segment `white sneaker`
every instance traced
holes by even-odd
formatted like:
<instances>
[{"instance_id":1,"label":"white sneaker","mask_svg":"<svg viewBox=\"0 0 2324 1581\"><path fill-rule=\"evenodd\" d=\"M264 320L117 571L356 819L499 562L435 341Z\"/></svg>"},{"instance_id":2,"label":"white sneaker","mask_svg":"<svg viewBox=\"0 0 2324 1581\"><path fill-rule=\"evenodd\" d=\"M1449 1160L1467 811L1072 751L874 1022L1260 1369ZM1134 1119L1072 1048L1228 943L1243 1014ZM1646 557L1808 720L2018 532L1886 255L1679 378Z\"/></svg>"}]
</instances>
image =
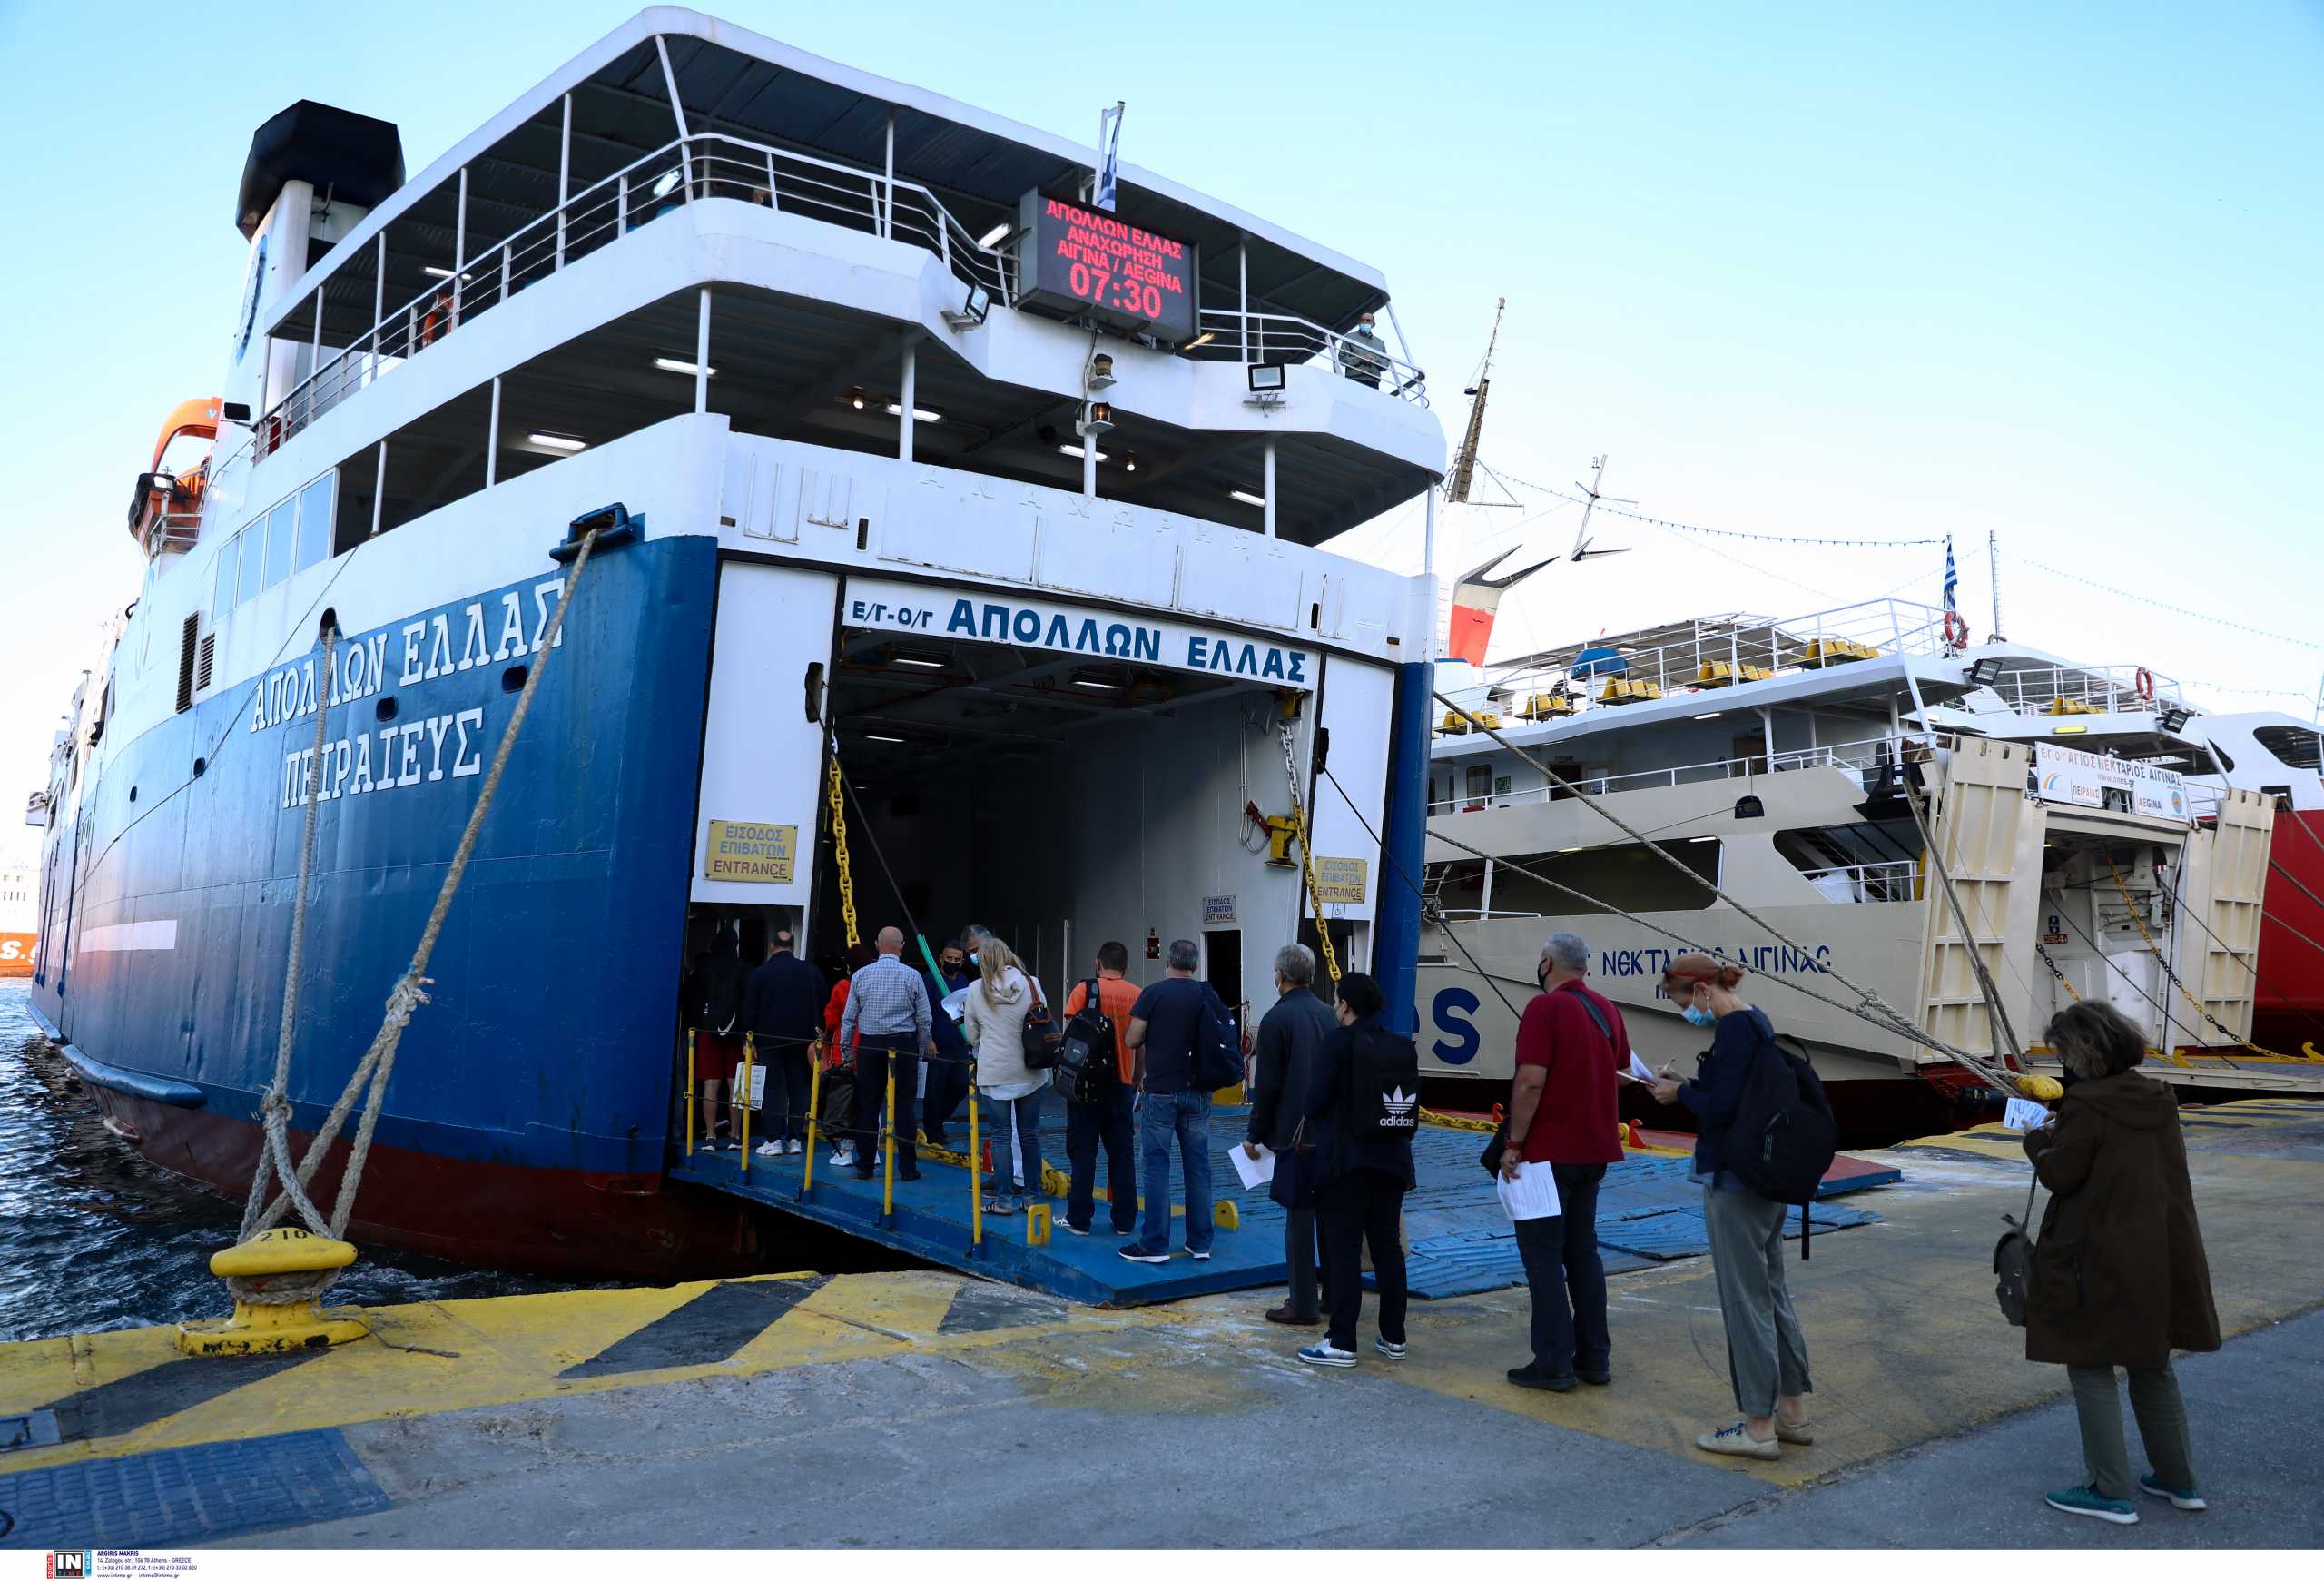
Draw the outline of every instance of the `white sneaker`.
<instances>
[{"instance_id":1,"label":"white sneaker","mask_svg":"<svg viewBox=\"0 0 2324 1581\"><path fill-rule=\"evenodd\" d=\"M787 1143L784 1150L788 1155L800 1155L803 1151L803 1143L798 1139L792 1139Z\"/></svg>"},{"instance_id":2,"label":"white sneaker","mask_svg":"<svg viewBox=\"0 0 2324 1581\"><path fill-rule=\"evenodd\" d=\"M851 1148L843 1146L834 1151L830 1161L831 1164L836 1167L852 1167L853 1161L853 1153Z\"/></svg>"},{"instance_id":3,"label":"white sneaker","mask_svg":"<svg viewBox=\"0 0 2324 1581\"><path fill-rule=\"evenodd\" d=\"M763 1157L780 1156L783 1151L782 1144L774 1141L770 1141L760 1144L753 1150L754 1155Z\"/></svg>"}]
</instances>

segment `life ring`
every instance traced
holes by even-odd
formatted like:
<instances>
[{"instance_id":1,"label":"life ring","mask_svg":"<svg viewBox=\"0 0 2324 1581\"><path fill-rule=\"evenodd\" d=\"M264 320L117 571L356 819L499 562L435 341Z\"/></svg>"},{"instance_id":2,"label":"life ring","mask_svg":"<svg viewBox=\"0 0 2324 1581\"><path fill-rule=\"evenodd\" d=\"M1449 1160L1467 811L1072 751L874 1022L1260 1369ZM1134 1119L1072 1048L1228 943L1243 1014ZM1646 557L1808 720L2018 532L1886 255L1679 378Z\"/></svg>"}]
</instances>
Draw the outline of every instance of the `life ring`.
<instances>
[{"instance_id":1,"label":"life ring","mask_svg":"<svg viewBox=\"0 0 2324 1581\"><path fill-rule=\"evenodd\" d=\"M1970 634L1966 620L1955 610L1946 610L1944 616L1942 629L1945 642L1950 648L1964 649L1969 645Z\"/></svg>"},{"instance_id":2,"label":"life ring","mask_svg":"<svg viewBox=\"0 0 2324 1581\"><path fill-rule=\"evenodd\" d=\"M2155 680L2151 671L2143 667L2136 669L2134 679L2134 688L2141 698L2152 703L2156 697Z\"/></svg>"}]
</instances>

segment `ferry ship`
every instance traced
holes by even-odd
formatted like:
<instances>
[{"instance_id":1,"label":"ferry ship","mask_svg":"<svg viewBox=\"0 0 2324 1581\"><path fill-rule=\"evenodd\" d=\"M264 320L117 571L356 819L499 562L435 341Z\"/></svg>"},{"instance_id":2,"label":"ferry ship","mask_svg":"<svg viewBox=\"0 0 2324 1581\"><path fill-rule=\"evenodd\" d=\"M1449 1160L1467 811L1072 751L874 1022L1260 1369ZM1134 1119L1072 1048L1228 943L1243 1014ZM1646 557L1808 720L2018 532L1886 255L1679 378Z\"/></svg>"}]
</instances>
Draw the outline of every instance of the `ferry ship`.
<instances>
[{"instance_id":1,"label":"ferry ship","mask_svg":"<svg viewBox=\"0 0 2324 1581\"><path fill-rule=\"evenodd\" d=\"M2142 669L2093 670L2015 647L1969 649L1956 616L1891 598L1785 619L1728 614L1573 644L1512 660L1451 696L1433 752L1421 997L1423 1058L1439 1078L1506 1079L1513 1029L1545 934L1571 928L1591 946L1593 983L1625 1006L1634 1043L1650 1062L1691 1059L1703 1044L1659 993L1661 965L1689 946L1718 950L1751 973L1746 993L1806 1043L1839 1104L1912 1106L1902 1082L1949 1100L1982 1097L1974 1077L1943 1055L1854 1013L1861 998L1833 982L1836 969L1931 1036L1976 1055L2009 1057L2013 1037L1994 1028L1970 954L1984 963L2022 1059L2041 1069L2040 1027L2074 997L2110 1001L2174 1056L2157 1073L2188 1084L2274 1085L2283 1072L2245 1057L2197 1062L2187 1052L2247 1056L2279 801L2314 805L2315 774L2287 794L2266 741L2281 740L2296 763L2317 741L2239 734L2234 774L2217 776L2178 688ZM1649 837L1649 850L1541 771L1545 768ZM1932 843L1955 881L1966 932L1927 857ZM2091 698L2112 684L2141 705L2112 714ZM1766 919L1772 934L1747 921L1713 886ZM1927 792L1925 838L1906 788ZM2086 729L2102 716L2123 726L2102 739ZM2122 752L2135 727L2157 750Z\"/></svg>"},{"instance_id":2,"label":"ferry ship","mask_svg":"<svg viewBox=\"0 0 2324 1581\"><path fill-rule=\"evenodd\" d=\"M1321 918L1343 965L1377 973L1393 1005L1412 1005L1420 901L1384 870L1419 871L1429 733L1433 578L1392 574L1315 547L1353 524L1432 493L1446 443L1376 269L1098 149L676 9L652 9L597 40L409 181L393 124L305 101L259 127L234 204L249 262L220 390L170 413L128 511L146 572L78 698L34 812L44 827L33 1002L123 1138L164 1166L239 1195L249 1188L276 1049L310 796L317 825L288 1093L301 1149L379 1027L529 675L539 683L402 1045L351 1225L358 1238L517 1269L665 1277L762 1252L734 1200L666 1177L683 1139L681 982L690 926L798 924L815 957L889 923L992 925L1055 983L1116 939L1154 976L1161 941L1192 936L1230 1003L1264 986L1273 950ZM838 764L856 856L844 902L826 810ZM581 538L595 533L560 634L542 647ZM1316 885L1278 837L1306 809Z\"/></svg>"}]
</instances>

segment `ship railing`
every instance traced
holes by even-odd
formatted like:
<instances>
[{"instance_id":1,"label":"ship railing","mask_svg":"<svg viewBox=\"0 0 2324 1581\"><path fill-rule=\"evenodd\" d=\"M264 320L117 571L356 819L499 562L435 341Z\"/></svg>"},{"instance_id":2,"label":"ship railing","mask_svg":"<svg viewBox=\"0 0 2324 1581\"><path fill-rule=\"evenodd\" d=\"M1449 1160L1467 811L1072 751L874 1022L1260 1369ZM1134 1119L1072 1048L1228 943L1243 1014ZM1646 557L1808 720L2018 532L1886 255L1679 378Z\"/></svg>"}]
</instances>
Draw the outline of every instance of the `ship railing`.
<instances>
[{"instance_id":1,"label":"ship railing","mask_svg":"<svg viewBox=\"0 0 2324 1581\"><path fill-rule=\"evenodd\" d=\"M1197 336L1184 348L1186 354L1198 359L1257 364L1295 366L1320 363L1348 379L1424 407L1428 404L1425 375L1421 369L1390 353L1377 336L1367 340L1339 333L1299 316L1272 312L1252 312L1232 308L1206 308L1200 311Z\"/></svg>"},{"instance_id":2,"label":"ship railing","mask_svg":"<svg viewBox=\"0 0 2324 1581\"><path fill-rule=\"evenodd\" d=\"M1836 768L1854 775L1866 794L1882 779L1898 774L1904 762L1926 749L1920 736L1893 736L1856 742L1735 756L1706 762L1615 775L1565 772L1564 778L1590 796L1708 783L1823 767ZM1571 797L1562 788L1552 786L1431 800L1430 815L1525 805ZM1940 746L1950 746L1950 738L1939 736Z\"/></svg>"},{"instance_id":3,"label":"ship railing","mask_svg":"<svg viewBox=\"0 0 2324 1581\"><path fill-rule=\"evenodd\" d=\"M348 399L472 320L582 258L701 198L730 198L922 247L938 255L955 277L1003 306L1016 300L1016 276L1011 259L980 243L928 188L911 182L722 133L705 133L677 139L639 158L451 267L428 266L430 283L412 299L380 313L370 329L341 348L322 347L319 321L310 342L315 369L254 423L243 448L259 461Z\"/></svg>"},{"instance_id":4,"label":"ship railing","mask_svg":"<svg viewBox=\"0 0 2324 1581\"><path fill-rule=\"evenodd\" d=\"M2181 683L2139 665L2108 666L2042 666L2007 668L1999 672L1987 683L2010 708L2022 716L2036 717L2084 713L2151 712L2185 705Z\"/></svg>"},{"instance_id":5,"label":"ship railing","mask_svg":"<svg viewBox=\"0 0 2324 1581\"><path fill-rule=\"evenodd\" d=\"M1816 669L1838 668L1866 657L1942 657L1952 651L1945 642L1943 609L1890 598L1785 618L1737 615L1698 620L1691 630L1651 647L1635 647L1616 637L1582 651L1605 648L1603 657L1517 666L1493 677L1488 691L1509 705L1495 711L1524 719L1570 716L1600 707L1621 707L1655 695L1666 697L1690 691L1748 705L1752 682ZM1521 712L1534 696L1562 696L1567 701L1554 712L1536 707L1531 714Z\"/></svg>"},{"instance_id":6,"label":"ship railing","mask_svg":"<svg viewBox=\"0 0 2324 1581\"><path fill-rule=\"evenodd\" d=\"M1836 904L1918 901L1922 896L1919 864L1913 860L1893 860L1804 871L1802 876Z\"/></svg>"}]
</instances>

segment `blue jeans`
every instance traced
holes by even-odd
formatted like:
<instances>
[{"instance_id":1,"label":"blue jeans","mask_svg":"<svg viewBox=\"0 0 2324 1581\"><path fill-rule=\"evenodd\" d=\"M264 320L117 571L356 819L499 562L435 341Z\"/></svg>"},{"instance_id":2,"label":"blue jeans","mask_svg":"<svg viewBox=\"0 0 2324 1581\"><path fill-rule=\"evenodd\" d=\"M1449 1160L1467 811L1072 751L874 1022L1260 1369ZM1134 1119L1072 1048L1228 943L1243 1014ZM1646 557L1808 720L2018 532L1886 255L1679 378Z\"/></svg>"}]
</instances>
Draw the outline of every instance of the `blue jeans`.
<instances>
[{"instance_id":1,"label":"blue jeans","mask_svg":"<svg viewBox=\"0 0 2324 1581\"><path fill-rule=\"evenodd\" d=\"M983 1185L988 1195L1021 1201L1040 1198L1042 1165L1038 1130L1040 1107L1048 1089L1043 1087L1026 1096L1006 1101L979 1092L983 1107L981 1123L992 1145L993 1170ZM1025 1184L1020 1188L1013 1184L1014 1160L1011 1140L1012 1132L1022 1151Z\"/></svg>"},{"instance_id":2,"label":"blue jeans","mask_svg":"<svg viewBox=\"0 0 2324 1581\"><path fill-rule=\"evenodd\" d=\"M1157 1253L1168 1251L1171 1201L1169 1188L1171 1142L1175 1134L1181 1158L1186 1189L1186 1241L1189 1251L1208 1252L1214 1237L1209 1127L1213 1101L1208 1092L1145 1094L1138 1105L1138 1135L1142 1158L1141 1188L1144 1198L1144 1215L1137 1244L1141 1250Z\"/></svg>"}]
</instances>

